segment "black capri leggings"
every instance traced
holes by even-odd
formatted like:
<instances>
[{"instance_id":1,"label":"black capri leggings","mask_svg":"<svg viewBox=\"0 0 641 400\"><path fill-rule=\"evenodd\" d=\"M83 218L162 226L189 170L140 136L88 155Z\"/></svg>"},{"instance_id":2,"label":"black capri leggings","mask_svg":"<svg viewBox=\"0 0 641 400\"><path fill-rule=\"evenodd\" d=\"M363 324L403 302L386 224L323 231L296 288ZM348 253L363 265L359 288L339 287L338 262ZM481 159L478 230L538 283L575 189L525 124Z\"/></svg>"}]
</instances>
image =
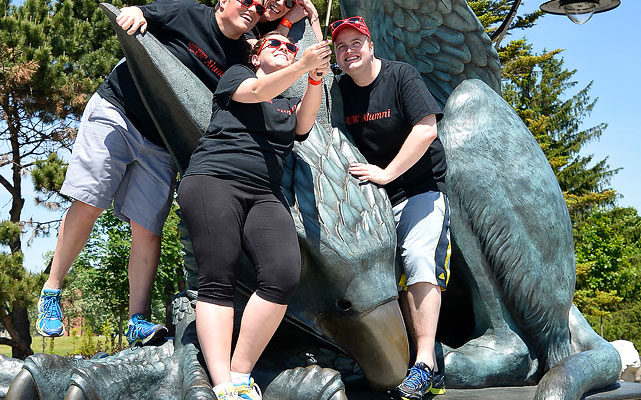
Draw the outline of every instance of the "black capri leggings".
<instances>
[{"instance_id":1,"label":"black capri leggings","mask_svg":"<svg viewBox=\"0 0 641 400\"><path fill-rule=\"evenodd\" d=\"M237 181L202 175L190 175L181 180L178 192L178 200L183 218L191 238L199 272L198 300L225 306L232 306L241 248L245 251L256 271L258 285L256 294L265 300L279 304L287 304L297 287L301 270L301 257L295 227L284 195L280 192L257 189Z\"/></svg>"}]
</instances>

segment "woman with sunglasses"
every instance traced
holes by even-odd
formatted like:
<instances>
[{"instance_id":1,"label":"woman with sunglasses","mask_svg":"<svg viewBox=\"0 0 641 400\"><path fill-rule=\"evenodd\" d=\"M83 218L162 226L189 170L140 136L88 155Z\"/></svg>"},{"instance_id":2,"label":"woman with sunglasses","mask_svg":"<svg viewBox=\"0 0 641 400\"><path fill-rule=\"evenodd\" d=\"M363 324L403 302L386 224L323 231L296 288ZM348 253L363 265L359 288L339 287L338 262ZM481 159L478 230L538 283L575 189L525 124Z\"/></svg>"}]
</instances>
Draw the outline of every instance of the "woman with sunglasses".
<instances>
[{"instance_id":1,"label":"woman with sunglasses","mask_svg":"<svg viewBox=\"0 0 641 400\"><path fill-rule=\"evenodd\" d=\"M306 17L309 19L311 27L316 37L319 41L323 40L322 33L319 21L318 13L313 3L309 0L265 0L265 7L266 11L252 30L252 34L258 39L268 32L276 31L287 37L292 25Z\"/></svg>"},{"instance_id":2,"label":"woman with sunglasses","mask_svg":"<svg viewBox=\"0 0 641 400\"><path fill-rule=\"evenodd\" d=\"M212 118L206 134L201 138L178 190L182 215L190 234L199 271L199 288L196 309L196 326L200 344L218 399L261 399L260 390L250 377L251 371L280 322L298 283L301 265L298 241L289 206L281 188L284 160L291 151L295 140L303 140L313 126L321 101L321 79L328 72L330 55L329 40L307 48L299 60L293 61L298 48L285 37L275 32L266 35L253 46L250 57L253 70L243 65L233 66L224 74L214 94ZM241 248L256 269L257 288L244 310L238 340L232 356L231 349L234 316L233 301ZM309 74L307 88L301 99L284 97L280 94L305 73Z\"/></svg>"}]
</instances>

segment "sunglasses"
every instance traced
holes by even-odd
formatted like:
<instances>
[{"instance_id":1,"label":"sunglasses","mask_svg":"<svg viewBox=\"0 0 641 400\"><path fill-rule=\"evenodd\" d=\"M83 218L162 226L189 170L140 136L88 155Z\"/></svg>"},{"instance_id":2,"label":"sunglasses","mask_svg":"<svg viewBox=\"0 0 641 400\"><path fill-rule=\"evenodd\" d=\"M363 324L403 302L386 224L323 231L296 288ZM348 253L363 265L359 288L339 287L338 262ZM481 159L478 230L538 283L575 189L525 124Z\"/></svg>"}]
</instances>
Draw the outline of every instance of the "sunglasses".
<instances>
[{"instance_id":1,"label":"sunglasses","mask_svg":"<svg viewBox=\"0 0 641 400\"><path fill-rule=\"evenodd\" d=\"M361 24L365 25L363 18L359 16L355 16L357 17L351 17L346 19L338 20L334 22L330 25L332 33L341 25L344 23L353 24Z\"/></svg>"},{"instance_id":2,"label":"sunglasses","mask_svg":"<svg viewBox=\"0 0 641 400\"><path fill-rule=\"evenodd\" d=\"M253 0L238 0L240 4L244 7L249 9L250 8L251 8L253 4L255 7L256 15L257 13L260 17L261 16L265 13L266 9L262 4L257 2Z\"/></svg>"},{"instance_id":3,"label":"sunglasses","mask_svg":"<svg viewBox=\"0 0 641 400\"><path fill-rule=\"evenodd\" d=\"M297 54L298 48L295 44L288 42L282 41L278 39L266 39L261 46L256 54L259 55L262 50L268 46L272 48L279 49L284 43L287 50L295 56Z\"/></svg>"},{"instance_id":4,"label":"sunglasses","mask_svg":"<svg viewBox=\"0 0 641 400\"><path fill-rule=\"evenodd\" d=\"M298 1L296 0L285 0L284 4L286 8L291 9L295 7L298 3Z\"/></svg>"}]
</instances>

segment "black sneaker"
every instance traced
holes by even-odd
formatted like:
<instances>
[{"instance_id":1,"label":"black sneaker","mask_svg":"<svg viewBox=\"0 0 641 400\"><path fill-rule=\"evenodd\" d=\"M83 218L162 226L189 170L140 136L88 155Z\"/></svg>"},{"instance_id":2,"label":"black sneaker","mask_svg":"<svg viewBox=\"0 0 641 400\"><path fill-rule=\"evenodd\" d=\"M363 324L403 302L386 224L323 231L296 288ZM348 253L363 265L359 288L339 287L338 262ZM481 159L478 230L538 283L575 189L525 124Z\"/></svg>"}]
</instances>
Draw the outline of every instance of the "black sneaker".
<instances>
[{"instance_id":1,"label":"black sneaker","mask_svg":"<svg viewBox=\"0 0 641 400\"><path fill-rule=\"evenodd\" d=\"M398 386L390 392L391 397L398 400L422 400L424 395L430 391L432 380L432 372L427 365L421 362L418 362L408 370L408 374Z\"/></svg>"},{"instance_id":2,"label":"black sneaker","mask_svg":"<svg viewBox=\"0 0 641 400\"><path fill-rule=\"evenodd\" d=\"M444 375L441 371L437 371L432 373L432 378L430 387L429 392L434 395L440 395L445 394L445 379Z\"/></svg>"}]
</instances>

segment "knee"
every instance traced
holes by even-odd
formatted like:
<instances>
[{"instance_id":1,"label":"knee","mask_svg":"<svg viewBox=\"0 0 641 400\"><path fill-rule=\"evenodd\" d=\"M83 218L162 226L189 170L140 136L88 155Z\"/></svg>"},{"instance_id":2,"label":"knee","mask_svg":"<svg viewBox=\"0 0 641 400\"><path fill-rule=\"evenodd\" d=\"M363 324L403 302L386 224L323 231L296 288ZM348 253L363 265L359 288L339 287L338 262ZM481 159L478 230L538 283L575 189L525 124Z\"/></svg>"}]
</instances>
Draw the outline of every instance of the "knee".
<instances>
[{"instance_id":1,"label":"knee","mask_svg":"<svg viewBox=\"0 0 641 400\"><path fill-rule=\"evenodd\" d=\"M218 282L201 276L199 280L198 295L198 300L208 303L223 306L233 306L234 301L235 287L233 284L229 283Z\"/></svg>"},{"instance_id":2,"label":"knee","mask_svg":"<svg viewBox=\"0 0 641 400\"><path fill-rule=\"evenodd\" d=\"M94 221L97 219L104 210L104 209L99 208L83 202L76 199L72 204L70 209L67 214L68 215L71 213L77 217L89 221L89 220Z\"/></svg>"},{"instance_id":3,"label":"knee","mask_svg":"<svg viewBox=\"0 0 641 400\"><path fill-rule=\"evenodd\" d=\"M131 220L130 222L132 233L132 240L137 241L153 244L160 244L161 240L161 237Z\"/></svg>"},{"instance_id":4,"label":"knee","mask_svg":"<svg viewBox=\"0 0 641 400\"><path fill-rule=\"evenodd\" d=\"M256 291L257 295L266 300L279 304L287 304L295 292L298 286L300 278L300 263L295 265L280 269L276 272L263 274L269 276L265 279L259 279L258 283L258 287Z\"/></svg>"}]
</instances>

